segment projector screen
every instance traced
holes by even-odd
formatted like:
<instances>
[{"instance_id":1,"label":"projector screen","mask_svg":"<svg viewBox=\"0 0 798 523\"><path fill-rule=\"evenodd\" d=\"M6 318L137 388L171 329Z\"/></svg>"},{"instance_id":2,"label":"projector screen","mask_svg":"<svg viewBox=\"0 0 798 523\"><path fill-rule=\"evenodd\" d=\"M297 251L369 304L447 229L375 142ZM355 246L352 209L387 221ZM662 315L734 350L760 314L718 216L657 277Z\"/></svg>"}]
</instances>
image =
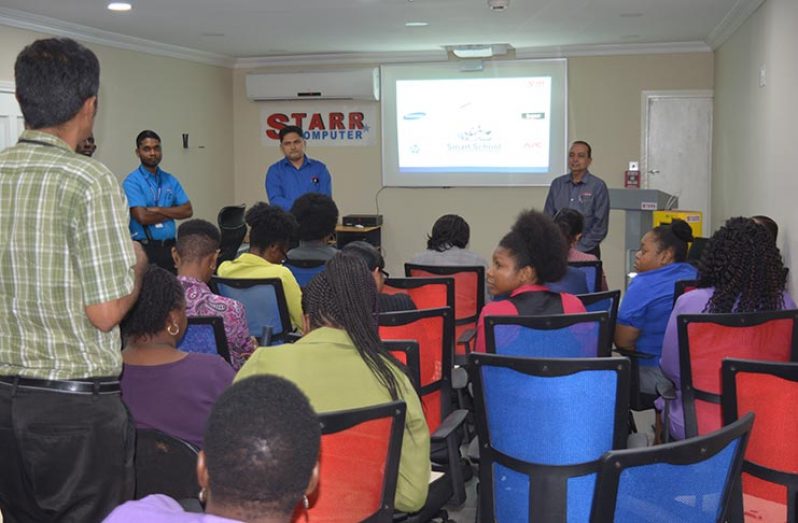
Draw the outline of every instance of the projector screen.
<instances>
[{"instance_id":1,"label":"projector screen","mask_svg":"<svg viewBox=\"0 0 798 523\"><path fill-rule=\"evenodd\" d=\"M548 185L554 177L564 173L566 152L566 60L559 59L495 62L484 62L484 69L477 71L461 71L463 62L387 65L381 67L382 131L382 169L384 186L424 187L461 186Z\"/></svg>"}]
</instances>

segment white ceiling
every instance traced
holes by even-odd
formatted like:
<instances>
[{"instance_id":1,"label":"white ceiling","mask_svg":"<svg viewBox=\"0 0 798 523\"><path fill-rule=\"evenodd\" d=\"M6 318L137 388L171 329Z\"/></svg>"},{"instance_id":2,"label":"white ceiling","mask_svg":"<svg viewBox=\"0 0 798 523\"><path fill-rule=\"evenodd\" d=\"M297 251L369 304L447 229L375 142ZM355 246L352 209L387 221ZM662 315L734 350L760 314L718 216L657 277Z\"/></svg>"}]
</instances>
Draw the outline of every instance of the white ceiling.
<instances>
[{"instance_id":1,"label":"white ceiling","mask_svg":"<svg viewBox=\"0 0 798 523\"><path fill-rule=\"evenodd\" d=\"M176 53L194 54L197 59L224 61L294 55L440 54L446 45L506 43L531 55L572 48L578 49L646 46L650 44L683 44L714 46L765 0L510 0L510 7L502 12L489 11L486 0L296 0L281 2L267 0L131 0L133 11L117 14L106 9L106 0L0 0L0 23L33 29L50 28L52 33L91 37L96 40L127 42L128 46L152 46ZM427 27L407 28L405 22L429 22Z\"/></svg>"}]
</instances>

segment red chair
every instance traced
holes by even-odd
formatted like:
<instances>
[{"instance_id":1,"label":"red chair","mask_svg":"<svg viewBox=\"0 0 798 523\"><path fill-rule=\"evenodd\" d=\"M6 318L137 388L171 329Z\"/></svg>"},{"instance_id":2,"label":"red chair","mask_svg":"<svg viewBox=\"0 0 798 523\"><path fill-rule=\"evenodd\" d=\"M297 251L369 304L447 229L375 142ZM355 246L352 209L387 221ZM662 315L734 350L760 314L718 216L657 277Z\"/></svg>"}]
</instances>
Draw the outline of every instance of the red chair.
<instances>
[{"instance_id":1,"label":"red chair","mask_svg":"<svg viewBox=\"0 0 798 523\"><path fill-rule=\"evenodd\" d=\"M386 313L379 314L379 332L381 340L417 340L419 348L419 394L428 426L430 430L434 461L439 452L446 463L437 468L445 473L446 493L433 497L433 483L430 487L430 497L428 504L435 504L433 498L438 496L441 506L451 498L453 504L459 505L465 501L465 492L463 472L460 467L460 456L457 430L465 421L467 410L452 410L452 388L451 384L452 356L453 314L449 307Z\"/></svg>"},{"instance_id":2,"label":"red chair","mask_svg":"<svg viewBox=\"0 0 798 523\"><path fill-rule=\"evenodd\" d=\"M450 278L417 278L386 278L382 292L386 294L408 294L419 309L428 309L444 307L455 307L454 281Z\"/></svg>"},{"instance_id":3,"label":"red chair","mask_svg":"<svg viewBox=\"0 0 798 523\"><path fill-rule=\"evenodd\" d=\"M385 350L406 367L410 376L412 383L418 392L420 385L420 370L419 347L418 342L414 340L386 340L382 342Z\"/></svg>"},{"instance_id":4,"label":"red chair","mask_svg":"<svg viewBox=\"0 0 798 523\"><path fill-rule=\"evenodd\" d=\"M704 314L679 315L677 320L680 360L680 374L684 412L685 436L690 437L707 434L721 428L721 362L726 357L782 362L794 361L798 353L798 309L751 313Z\"/></svg>"},{"instance_id":5,"label":"red chair","mask_svg":"<svg viewBox=\"0 0 798 523\"><path fill-rule=\"evenodd\" d=\"M776 363L746 360L727 359L722 362L723 386L723 419L725 424L731 423L749 412L755 413L756 418L744 457L742 480L742 498L746 521L787 521L791 523L798 521L798 443L798 417L795 412L798 401L798 363Z\"/></svg>"},{"instance_id":6,"label":"red chair","mask_svg":"<svg viewBox=\"0 0 798 523\"><path fill-rule=\"evenodd\" d=\"M314 522L341 522L366 521L376 523L390 523L392 520L406 410L405 402L398 401L377 406L327 413L319 415L322 431L320 458L320 480L318 488L310 497L311 506L308 512L308 520ZM294 522L300 523L306 520L300 512L294 515Z\"/></svg>"},{"instance_id":7,"label":"red chair","mask_svg":"<svg viewBox=\"0 0 798 523\"><path fill-rule=\"evenodd\" d=\"M471 343L476 333L478 319L485 302L485 266L439 266L405 263L405 275L411 277L423 277L446 276L454 278L455 308L455 338L456 342L455 353L455 360L459 357L463 359L470 353Z\"/></svg>"}]
</instances>

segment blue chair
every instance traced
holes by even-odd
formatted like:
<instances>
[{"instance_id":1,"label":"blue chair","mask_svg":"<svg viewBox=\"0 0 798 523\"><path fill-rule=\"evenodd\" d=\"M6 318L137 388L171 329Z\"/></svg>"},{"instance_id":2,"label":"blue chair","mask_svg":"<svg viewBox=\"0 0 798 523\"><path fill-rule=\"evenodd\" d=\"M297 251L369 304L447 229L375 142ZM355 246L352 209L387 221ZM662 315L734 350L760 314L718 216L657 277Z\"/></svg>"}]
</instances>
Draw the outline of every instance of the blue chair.
<instances>
[{"instance_id":1,"label":"blue chair","mask_svg":"<svg viewBox=\"0 0 798 523\"><path fill-rule=\"evenodd\" d=\"M243 303L246 309L249 334L257 338L261 346L276 345L286 341L292 329L287 303L281 280L277 278L253 279L245 279L223 278L215 276L211 280L210 285L213 291L217 294L231 298Z\"/></svg>"},{"instance_id":2,"label":"blue chair","mask_svg":"<svg viewBox=\"0 0 798 523\"><path fill-rule=\"evenodd\" d=\"M476 406L476 418L479 441L480 475L479 517L481 521L521 522L526 521L587 521L590 513L600 457L607 451L625 447L627 435L629 361L625 358L532 359L473 353L469 356Z\"/></svg>"},{"instance_id":3,"label":"blue chair","mask_svg":"<svg viewBox=\"0 0 798 523\"><path fill-rule=\"evenodd\" d=\"M485 318L486 350L489 353L512 356L542 358L592 357L609 356L609 312L592 312L591 313L530 316L489 316Z\"/></svg>"},{"instance_id":4,"label":"blue chair","mask_svg":"<svg viewBox=\"0 0 798 523\"><path fill-rule=\"evenodd\" d=\"M183 351L208 354L217 354L230 363L230 357L229 348L224 329L223 319L219 317L203 316L188 317L188 326L186 331L177 348Z\"/></svg>"},{"instance_id":5,"label":"blue chair","mask_svg":"<svg viewBox=\"0 0 798 523\"><path fill-rule=\"evenodd\" d=\"M682 522L686 523L723 522L733 486L740 473L745 448L755 416L750 413L736 422L708 435L648 448L611 451L603 456L597 481L591 518L592 523Z\"/></svg>"},{"instance_id":6,"label":"blue chair","mask_svg":"<svg viewBox=\"0 0 798 523\"><path fill-rule=\"evenodd\" d=\"M575 296L580 299L588 312L605 312L609 313L609 336L608 345L611 350L613 342L621 293L621 290L609 290L611 291L595 292Z\"/></svg>"},{"instance_id":7,"label":"blue chair","mask_svg":"<svg viewBox=\"0 0 798 523\"><path fill-rule=\"evenodd\" d=\"M303 288L318 274L324 271L326 260L293 260L287 259L282 263L292 272L300 287Z\"/></svg>"},{"instance_id":8,"label":"blue chair","mask_svg":"<svg viewBox=\"0 0 798 523\"><path fill-rule=\"evenodd\" d=\"M568 266L575 268L585 273L587 279L588 289L589 293L594 293L600 291L603 272L602 263L601 259L594 261L576 261L568 262Z\"/></svg>"}]
</instances>

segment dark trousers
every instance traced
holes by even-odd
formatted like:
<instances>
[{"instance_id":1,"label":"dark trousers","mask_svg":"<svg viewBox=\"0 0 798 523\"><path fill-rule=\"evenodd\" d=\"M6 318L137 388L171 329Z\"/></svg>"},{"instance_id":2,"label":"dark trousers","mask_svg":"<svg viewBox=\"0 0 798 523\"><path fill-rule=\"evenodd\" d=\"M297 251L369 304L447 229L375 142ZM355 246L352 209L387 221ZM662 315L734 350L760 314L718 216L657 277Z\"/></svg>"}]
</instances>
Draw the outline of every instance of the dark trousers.
<instances>
[{"instance_id":1,"label":"dark trousers","mask_svg":"<svg viewBox=\"0 0 798 523\"><path fill-rule=\"evenodd\" d=\"M176 270L173 258L171 252L172 247L175 246L175 240L150 240L141 242L151 264L154 264L176 275Z\"/></svg>"},{"instance_id":2,"label":"dark trousers","mask_svg":"<svg viewBox=\"0 0 798 523\"><path fill-rule=\"evenodd\" d=\"M0 504L5 522L73 522L88 523L99 522L118 505L132 497L134 484L133 454L135 447L135 431L119 393L105 394L74 394L20 387L0 382Z\"/></svg>"}]
</instances>

